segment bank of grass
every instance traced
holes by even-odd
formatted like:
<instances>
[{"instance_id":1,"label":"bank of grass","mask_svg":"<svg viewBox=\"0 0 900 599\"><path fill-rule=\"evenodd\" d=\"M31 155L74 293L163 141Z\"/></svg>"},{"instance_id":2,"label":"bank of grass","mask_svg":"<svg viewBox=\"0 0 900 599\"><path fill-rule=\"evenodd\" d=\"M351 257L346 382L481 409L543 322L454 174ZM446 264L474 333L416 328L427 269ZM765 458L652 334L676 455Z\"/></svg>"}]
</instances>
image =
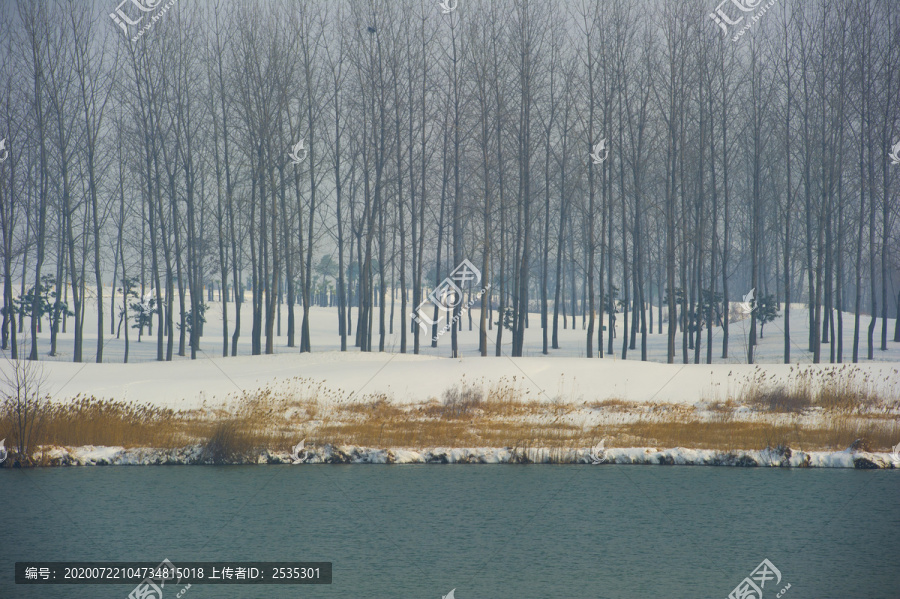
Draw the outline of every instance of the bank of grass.
<instances>
[{"instance_id":1,"label":"bank of grass","mask_svg":"<svg viewBox=\"0 0 900 599\"><path fill-rule=\"evenodd\" d=\"M47 404L40 415L32 446L108 446L176 448L200 443L210 461L224 463L257 455L264 449L287 451L303 437L308 444L354 445L372 447L536 447L561 448L589 447L606 438L606 447L648 446L724 450L759 449L781 445L804 451L843 450L859 438L873 451L888 451L900 438L897 397L881 397L872 391L872 383L838 370L815 386L810 376L798 376L789 388L759 384L746 387L737 396L709 404L702 418L691 405L631 403L618 398L588 404L558 399L540 402L523 393L514 383L504 382L487 387L463 383L446 390L442 397L411 405L396 404L387 395L370 395L355 401L335 401L328 390L328 401L320 403L321 389L311 394L273 392L271 388L243 396L228 407L185 411L84 397L62 404ZM7 408L0 410L0 433L14 447L15 414ZM629 415L624 424L585 425L598 411L603 415ZM739 406L751 406L756 413L751 419L736 417Z\"/></svg>"},{"instance_id":2,"label":"bank of grass","mask_svg":"<svg viewBox=\"0 0 900 599\"><path fill-rule=\"evenodd\" d=\"M884 396L877 392L879 381L874 380L872 374L859 370L849 363L818 369L811 367L790 366L790 383L772 383L768 381L775 376L759 366L736 398L742 403L766 411L784 413L798 413L811 408L821 408L827 411L845 413L864 411L876 405L900 406L900 397L895 390L892 396ZM900 373L895 368L889 376L895 383L900 377ZM892 382L886 378L885 382Z\"/></svg>"},{"instance_id":3,"label":"bank of grass","mask_svg":"<svg viewBox=\"0 0 900 599\"><path fill-rule=\"evenodd\" d=\"M226 409L179 411L148 405L79 396L66 403L44 402L28 416L33 422L30 440L31 449L41 446L99 446L146 447L172 449L200 443L213 462L225 462L252 455L261 450L282 445L287 436L278 425L279 421L270 404L269 394L255 396L245 396L233 407ZM8 403L0 408L0 438L6 437L8 447L17 447L17 413Z\"/></svg>"},{"instance_id":4,"label":"bank of grass","mask_svg":"<svg viewBox=\"0 0 900 599\"><path fill-rule=\"evenodd\" d=\"M900 437L900 424L894 419L880 417L868 418L840 413L826 415L814 426L802 426L796 418L786 423L775 423L768 419L757 421L741 421L726 417L703 420L686 420L681 406L673 406L671 413L660 418L654 414L631 423L587 428L549 418L540 418L528 421L465 417L434 419L420 419L401 411L392 418L363 420L322 426L311 436L316 442L377 447L507 447L536 446L552 448L590 447L605 437L607 447L649 446L662 448L673 447L722 450L749 449L783 446L805 451L836 451L845 449L859 439L865 440L865 446L874 451L889 451ZM534 416L534 412L529 409L525 415Z\"/></svg>"},{"instance_id":5,"label":"bank of grass","mask_svg":"<svg viewBox=\"0 0 900 599\"><path fill-rule=\"evenodd\" d=\"M40 419L39 434L41 443L65 446L90 445L168 447L176 446L184 440L179 432L184 421L184 415L165 408L99 399L92 397L77 397L73 401L63 404L48 404L42 414L36 416Z\"/></svg>"},{"instance_id":6,"label":"bank of grass","mask_svg":"<svg viewBox=\"0 0 900 599\"><path fill-rule=\"evenodd\" d=\"M875 451L889 451L900 437L900 425L895 421L861 419L840 415L827 417L822 425L811 427L802 427L795 424L773 424L765 422L753 422L724 420L703 422L663 421L643 421L632 425L610 429L613 443L607 442L607 446L629 446L686 447L694 449L732 450L737 449L762 449L768 447L784 446L803 451L838 451L846 449L858 439L863 439L863 446Z\"/></svg>"}]
</instances>

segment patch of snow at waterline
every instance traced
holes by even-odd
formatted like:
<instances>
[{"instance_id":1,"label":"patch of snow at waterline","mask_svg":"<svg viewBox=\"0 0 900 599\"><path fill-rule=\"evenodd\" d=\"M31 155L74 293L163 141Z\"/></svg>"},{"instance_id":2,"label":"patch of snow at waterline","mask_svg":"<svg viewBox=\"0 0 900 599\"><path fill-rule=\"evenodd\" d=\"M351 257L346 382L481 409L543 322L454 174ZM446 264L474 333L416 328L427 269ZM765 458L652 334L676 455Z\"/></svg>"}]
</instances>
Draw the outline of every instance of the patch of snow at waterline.
<instances>
[{"instance_id":1,"label":"patch of snow at waterline","mask_svg":"<svg viewBox=\"0 0 900 599\"><path fill-rule=\"evenodd\" d=\"M108 447L88 445L74 448L58 447L40 448L35 454L35 460L53 466L129 465L170 465L200 463L203 455L203 447L198 445L175 449L138 448Z\"/></svg>"},{"instance_id":2,"label":"patch of snow at waterline","mask_svg":"<svg viewBox=\"0 0 900 599\"><path fill-rule=\"evenodd\" d=\"M864 452L848 450L837 452L811 452L793 451L789 448L727 451L680 448L660 449L647 447L605 448L605 464L688 465L755 467L900 469L900 465L887 452ZM306 448L302 464L573 464L592 465L591 449L559 449L534 447L520 448L436 448L417 450L398 448L374 448L324 445ZM61 447L47 447L39 449L35 457L42 456L38 461L46 466L159 465L200 465L213 463L199 444L177 449L134 448L85 446L69 448ZM290 452L266 450L258 455L230 462L237 464L293 464Z\"/></svg>"}]
</instances>

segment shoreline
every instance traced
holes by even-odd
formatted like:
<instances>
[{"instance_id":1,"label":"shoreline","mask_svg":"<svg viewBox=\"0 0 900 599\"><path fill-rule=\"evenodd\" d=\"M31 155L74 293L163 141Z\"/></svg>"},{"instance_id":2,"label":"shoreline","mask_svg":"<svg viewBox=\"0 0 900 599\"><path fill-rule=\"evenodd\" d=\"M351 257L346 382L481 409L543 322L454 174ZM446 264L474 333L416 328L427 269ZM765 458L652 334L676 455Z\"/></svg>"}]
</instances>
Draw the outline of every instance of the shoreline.
<instances>
[{"instance_id":1,"label":"shoreline","mask_svg":"<svg viewBox=\"0 0 900 599\"><path fill-rule=\"evenodd\" d=\"M651 447L609 448L598 455L591 449L557 449L541 447L513 448L435 448L416 450L400 448L373 448L348 445L325 445L305 448L298 460L288 452L265 450L257 454L213 459L200 444L174 449L134 448L91 446L46 448L36 453L34 459L36 467L189 465L228 465L399 464L491 464L670 465L699 466L810 468L900 469L900 460L896 454L848 450L831 452L823 451L806 452L784 448L730 451L676 448L659 450ZM0 468L17 468L8 459Z\"/></svg>"}]
</instances>

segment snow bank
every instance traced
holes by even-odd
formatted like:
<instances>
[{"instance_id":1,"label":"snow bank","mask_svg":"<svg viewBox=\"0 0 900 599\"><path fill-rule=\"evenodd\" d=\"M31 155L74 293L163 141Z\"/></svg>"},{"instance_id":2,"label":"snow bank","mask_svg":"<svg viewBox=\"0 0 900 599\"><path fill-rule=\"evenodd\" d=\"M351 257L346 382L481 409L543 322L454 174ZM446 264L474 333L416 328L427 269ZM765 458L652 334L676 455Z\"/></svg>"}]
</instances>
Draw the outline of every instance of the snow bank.
<instances>
[{"instance_id":1,"label":"snow bank","mask_svg":"<svg viewBox=\"0 0 900 599\"><path fill-rule=\"evenodd\" d=\"M506 335L502 357L480 357L478 329L458 331L459 358L450 358L449 336L444 336L435 348L423 342L422 355L398 354L403 319L397 311L393 335L385 339L386 352L340 351L337 308L315 307L310 318L312 352L300 353L298 348L288 348L285 335L275 338L275 355L250 356L250 335L240 336L237 357L221 358L221 303L207 301L207 323L197 360L175 356L172 362L156 362L156 339L131 340L128 364L122 364L124 339L105 339L104 364L93 363L95 304L89 301L85 323L85 363L72 363L73 332L60 333L56 357L47 356L50 335L40 335L39 344L47 391L55 400L66 401L78 396L147 403L176 410L219 407L243 395L269 388L282 396L316 397L326 404L384 394L397 403L415 403L441 397L445 390L464 382L486 389L505 381L515 387L524 401L554 402L560 399L573 403L618 399L636 402L694 403L723 401L738 396L764 379L765 385L791 387L804 372L810 385L826 382L833 376L849 376L851 370L874 391L888 399L897 397L900 374L900 343L891 343L886 351L875 352L876 360L854 365L809 364L813 356L796 345L806 337L809 319L805 306L795 304L791 313L794 364L782 364L784 317L766 326L766 335L755 350L756 365L745 364L748 320L732 323L729 359L719 358L722 329L714 328L714 365L667 364L667 334L648 335L648 362L640 362L640 352L631 351L629 360L621 360L616 352L599 359L584 358L585 331L578 327L559 330L560 347L543 356L540 326L525 329L524 357L510 358L511 342ZM852 338L853 314L844 313L845 339ZM0 379L9 373L10 364L0 359ZM624 334L624 318L615 320L619 338ZM540 314L531 313L532 322L540 322Z\"/></svg>"},{"instance_id":2,"label":"snow bank","mask_svg":"<svg viewBox=\"0 0 900 599\"><path fill-rule=\"evenodd\" d=\"M801 452L786 448L728 451L676 448L660 450L646 447L610 448L598 455L601 464L684 465L807 468L900 469L900 460L888 453L864 452L847 450L839 452ZM301 464L593 464L595 460L591 449L511 448L436 448L421 450L394 448L383 449L325 445L317 447L306 447ZM87 446L71 448L52 447L43 449L44 463L51 466L137 465L172 465L209 464L213 461L205 455L202 446L195 445L173 450ZM293 464L290 453L267 450L258 455L231 461L236 464Z\"/></svg>"},{"instance_id":3,"label":"snow bank","mask_svg":"<svg viewBox=\"0 0 900 599\"><path fill-rule=\"evenodd\" d=\"M43 362L46 389L56 401L67 401L79 395L185 410L221 407L248 393L252 395L266 388L279 398L314 399L324 406L385 395L395 404L414 404L440 397L449 388L470 384L486 392L495 386L510 387L522 401L588 403L614 399L636 402L658 402L700 406L741 396L747 389L761 385L790 387L804 380L815 387L838 377L854 377L887 400L899 397L900 362L881 362L850 365L733 364L689 365L603 359L522 357L442 358L434 356L330 351L326 352L121 364ZM0 377L9 376L9 364L0 360Z\"/></svg>"}]
</instances>

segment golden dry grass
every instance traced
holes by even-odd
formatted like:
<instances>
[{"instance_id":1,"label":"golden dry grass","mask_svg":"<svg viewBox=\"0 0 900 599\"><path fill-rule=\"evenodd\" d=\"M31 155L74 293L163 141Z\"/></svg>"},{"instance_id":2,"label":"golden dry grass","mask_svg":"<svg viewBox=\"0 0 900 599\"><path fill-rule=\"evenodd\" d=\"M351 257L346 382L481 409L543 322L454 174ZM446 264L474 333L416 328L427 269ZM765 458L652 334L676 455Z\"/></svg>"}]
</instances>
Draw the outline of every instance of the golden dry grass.
<instances>
[{"instance_id":1,"label":"golden dry grass","mask_svg":"<svg viewBox=\"0 0 900 599\"><path fill-rule=\"evenodd\" d=\"M821 368L790 366L791 383L787 384L777 384L769 382L775 375L759 367L736 399L742 403L773 412L800 412L813 406L836 412L859 412L878 404L895 407L900 405L900 397L895 390L888 396L881 395L876 391L879 382L874 379L872 374L860 370L849 364ZM892 374L886 375L884 382L896 381L900 374L895 368Z\"/></svg>"},{"instance_id":2,"label":"golden dry grass","mask_svg":"<svg viewBox=\"0 0 900 599\"><path fill-rule=\"evenodd\" d=\"M629 407L635 404L619 398L610 398L608 399L590 404L592 408L598 409L607 408L620 408Z\"/></svg>"},{"instance_id":3,"label":"golden dry grass","mask_svg":"<svg viewBox=\"0 0 900 599\"><path fill-rule=\"evenodd\" d=\"M185 439L179 434L184 417L168 409L129 403L98 400L92 397L78 397L72 402L64 404L51 404L42 416L42 441L51 444L72 446L79 445L134 446L170 447L184 443Z\"/></svg>"},{"instance_id":4,"label":"golden dry grass","mask_svg":"<svg viewBox=\"0 0 900 599\"><path fill-rule=\"evenodd\" d=\"M872 451L888 451L900 436L900 425L895 421L856 419L843 416L827 418L821 426L805 427L789 424L776 424L765 422L750 422L725 419L706 422L689 422L673 420L652 422L642 421L631 425L607 428L614 443L606 445L673 447L728 450L739 449L763 449L767 447L785 446L804 451L837 451L847 449L856 439L865 439Z\"/></svg>"},{"instance_id":5,"label":"golden dry grass","mask_svg":"<svg viewBox=\"0 0 900 599\"><path fill-rule=\"evenodd\" d=\"M538 445L548 447L566 447L579 446L587 436L580 427L560 423L540 425L495 422L481 419L470 421L430 419L426 420L400 419L387 421L367 420L359 423L325 425L317 430L311 438L319 443L347 444L374 447L406 447L411 448L444 447L507 447L529 445Z\"/></svg>"},{"instance_id":6,"label":"golden dry grass","mask_svg":"<svg viewBox=\"0 0 900 599\"><path fill-rule=\"evenodd\" d=\"M621 399L575 404L558 399L540 402L520 390L514 382L503 381L490 386L465 383L446 390L442 397L417 404L399 405L380 393L349 402L320 385L309 392L277 392L270 388L242 396L226 407L176 412L158 407L80 397L65 404L51 404L43 415L39 445L79 446L84 445L173 448L202 443L210 460L222 463L251 456L265 449L286 450L303 437L308 443L381 447L529 447L568 448L592 446L605 437L607 447L644 446L729 450L787 446L800 450L842 450L860 438L874 451L888 451L900 438L900 424L896 415L897 399L877 397L868 381L842 376L839 368L819 386L803 375L788 389L760 384L748 386L736 397L710 404L701 418L693 405L632 403ZM12 430L12 413L0 410L0 437ZM737 406L753 406L756 411L751 418L736 418ZM592 426L599 412L604 425ZM803 418L813 410L820 412L817 418Z\"/></svg>"}]
</instances>

